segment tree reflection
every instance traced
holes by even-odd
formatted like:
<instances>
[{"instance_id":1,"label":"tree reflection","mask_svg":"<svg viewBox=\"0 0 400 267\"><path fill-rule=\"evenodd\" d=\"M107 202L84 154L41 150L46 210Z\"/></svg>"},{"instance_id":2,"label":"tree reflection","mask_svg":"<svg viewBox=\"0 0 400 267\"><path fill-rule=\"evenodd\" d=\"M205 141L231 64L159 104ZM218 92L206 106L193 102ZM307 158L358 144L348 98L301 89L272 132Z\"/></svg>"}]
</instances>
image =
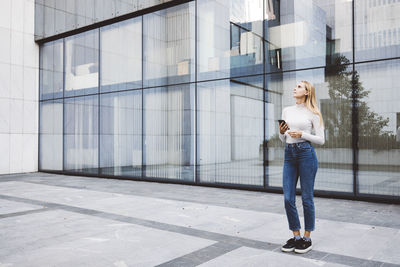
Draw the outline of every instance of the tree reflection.
<instances>
[{"instance_id":1,"label":"tree reflection","mask_svg":"<svg viewBox=\"0 0 400 267\"><path fill-rule=\"evenodd\" d=\"M338 56L332 65L326 67L326 80L328 84L328 89L329 99L321 100L321 110L324 118L327 142L325 143L325 147L352 147L353 123L357 123L359 139L359 148L387 149L390 143L394 141L395 136L390 134L390 132L383 129L388 126L389 118L385 118L370 109L366 101L371 91L365 90L361 82L359 73L355 70L353 71L349 60L344 56ZM357 109L357 119L353 118L353 103Z\"/></svg>"},{"instance_id":2,"label":"tree reflection","mask_svg":"<svg viewBox=\"0 0 400 267\"><path fill-rule=\"evenodd\" d=\"M389 118L386 118L371 110L367 102L370 92L363 87L359 74L355 69L353 72L351 63L344 55L333 58L333 63L325 68L325 80L327 84L329 99L320 99L321 105L321 110L324 121L326 143L321 147L330 148L352 148L353 130L353 123L357 123L358 131L358 147L361 149L385 149L396 148L400 146L391 132L383 129L389 125ZM277 133L264 142L264 146L274 147L278 147L283 145ZM353 119L353 104L357 109L357 117Z\"/></svg>"}]
</instances>

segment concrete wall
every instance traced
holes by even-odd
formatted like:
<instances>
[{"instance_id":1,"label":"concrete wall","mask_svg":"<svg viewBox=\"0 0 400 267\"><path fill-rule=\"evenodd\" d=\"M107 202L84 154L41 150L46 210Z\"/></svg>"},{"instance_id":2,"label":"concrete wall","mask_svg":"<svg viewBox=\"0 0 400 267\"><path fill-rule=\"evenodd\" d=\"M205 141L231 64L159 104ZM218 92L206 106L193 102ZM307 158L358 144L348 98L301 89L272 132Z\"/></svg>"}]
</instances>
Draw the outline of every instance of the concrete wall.
<instances>
[{"instance_id":1,"label":"concrete wall","mask_svg":"<svg viewBox=\"0 0 400 267\"><path fill-rule=\"evenodd\" d=\"M1 0L0 3L0 174L16 173L37 171L38 159L38 81L39 51L38 45L34 41L34 0Z\"/></svg>"}]
</instances>

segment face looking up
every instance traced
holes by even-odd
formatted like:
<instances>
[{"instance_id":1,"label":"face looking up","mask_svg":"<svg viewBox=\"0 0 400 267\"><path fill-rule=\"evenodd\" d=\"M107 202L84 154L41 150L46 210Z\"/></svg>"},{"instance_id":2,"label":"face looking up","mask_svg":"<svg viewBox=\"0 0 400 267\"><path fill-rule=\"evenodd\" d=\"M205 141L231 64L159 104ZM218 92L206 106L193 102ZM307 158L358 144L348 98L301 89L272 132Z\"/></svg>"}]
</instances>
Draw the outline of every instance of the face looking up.
<instances>
[{"instance_id":1,"label":"face looking up","mask_svg":"<svg viewBox=\"0 0 400 267\"><path fill-rule=\"evenodd\" d=\"M308 96L308 92L305 87L304 83L300 82L299 82L293 90L293 97L296 98L302 98L306 96L307 94Z\"/></svg>"}]
</instances>

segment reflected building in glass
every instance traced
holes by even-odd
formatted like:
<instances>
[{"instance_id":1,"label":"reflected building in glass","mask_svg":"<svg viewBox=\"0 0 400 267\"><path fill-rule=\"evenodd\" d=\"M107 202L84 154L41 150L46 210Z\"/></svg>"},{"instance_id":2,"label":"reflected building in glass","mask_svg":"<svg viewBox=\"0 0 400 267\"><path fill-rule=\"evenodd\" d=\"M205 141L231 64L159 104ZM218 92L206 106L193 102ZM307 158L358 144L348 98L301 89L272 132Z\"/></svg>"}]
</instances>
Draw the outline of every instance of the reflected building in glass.
<instances>
[{"instance_id":1,"label":"reflected building in glass","mask_svg":"<svg viewBox=\"0 0 400 267\"><path fill-rule=\"evenodd\" d=\"M67 1L63 4L36 0L36 39L40 45L40 146L39 169L44 171L93 176L217 186L281 192L284 146L278 137L278 122L285 107L295 103L291 93L296 83L306 79L315 85L318 102L324 119L326 142L321 146L315 145L319 163L315 187L316 194L356 199L383 200L399 200L400 196L400 80L400 12L400 1L338 0L254 0L132 1L112 0L101 6L97 2Z\"/></svg>"}]
</instances>

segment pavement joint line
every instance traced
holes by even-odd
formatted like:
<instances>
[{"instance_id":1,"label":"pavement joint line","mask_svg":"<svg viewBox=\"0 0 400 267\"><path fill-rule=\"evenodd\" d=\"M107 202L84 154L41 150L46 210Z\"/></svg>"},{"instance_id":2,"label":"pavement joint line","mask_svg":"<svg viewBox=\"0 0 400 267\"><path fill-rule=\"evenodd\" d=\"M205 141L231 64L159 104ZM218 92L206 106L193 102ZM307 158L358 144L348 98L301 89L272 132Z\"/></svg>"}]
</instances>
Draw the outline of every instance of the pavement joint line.
<instances>
[{"instance_id":1,"label":"pavement joint line","mask_svg":"<svg viewBox=\"0 0 400 267\"><path fill-rule=\"evenodd\" d=\"M278 253L285 253L280 251L281 244L276 244L268 242L239 237L196 229L189 227L175 225L122 215L94 210L55 203L12 196L4 195L0 195L0 199L37 205L41 205L48 208L64 210L76 213L98 217L104 219L108 219L126 223L134 224L159 230L167 231L190 236L206 239L238 246L243 247L241 246L270 251ZM324 259L325 262L345 264L349 266L380 266L384 263L384 266L400 266L385 262L362 259L356 257L330 253L316 250L312 250L305 254L295 254L296 256L317 260Z\"/></svg>"},{"instance_id":2,"label":"pavement joint line","mask_svg":"<svg viewBox=\"0 0 400 267\"><path fill-rule=\"evenodd\" d=\"M4 214L0 214L0 219L8 218L13 217L26 215L31 214L43 212L45 212L53 209L51 208L45 207L37 209L29 210L28 210L17 212Z\"/></svg>"},{"instance_id":3,"label":"pavement joint line","mask_svg":"<svg viewBox=\"0 0 400 267\"><path fill-rule=\"evenodd\" d=\"M115 193L122 194L128 196L150 197L139 193L137 194L125 192L121 193L108 190L101 190L97 189L89 188L85 186L76 186L61 184L54 184L50 182L46 181L32 181L20 180L16 182L28 183L58 187L83 190L87 190L95 192L110 193ZM282 214L274 211L269 211L253 209L245 209L241 207L238 207L234 205L223 205L219 203L212 203L204 201L199 201L188 199L182 199L170 197L156 196L152 196L149 198L162 199L177 201L181 201L199 204L204 204L211 205L219 207L225 207L238 209L245 210L249 210L259 212L267 212L277 214ZM351 220L339 220L332 218L319 218L322 219L347 223L354 223L361 224L369 226L372 226L371 224L366 222L355 222ZM373 226L378 226L391 228L396 229L400 229L397 225L391 225L379 224L378 220Z\"/></svg>"},{"instance_id":4,"label":"pavement joint line","mask_svg":"<svg viewBox=\"0 0 400 267\"><path fill-rule=\"evenodd\" d=\"M218 242L211 245L187 254L156 266L157 267L173 267L177 266L194 267L214 259L218 257L234 250L241 247L240 245L236 245L224 242Z\"/></svg>"}]
</instances>

